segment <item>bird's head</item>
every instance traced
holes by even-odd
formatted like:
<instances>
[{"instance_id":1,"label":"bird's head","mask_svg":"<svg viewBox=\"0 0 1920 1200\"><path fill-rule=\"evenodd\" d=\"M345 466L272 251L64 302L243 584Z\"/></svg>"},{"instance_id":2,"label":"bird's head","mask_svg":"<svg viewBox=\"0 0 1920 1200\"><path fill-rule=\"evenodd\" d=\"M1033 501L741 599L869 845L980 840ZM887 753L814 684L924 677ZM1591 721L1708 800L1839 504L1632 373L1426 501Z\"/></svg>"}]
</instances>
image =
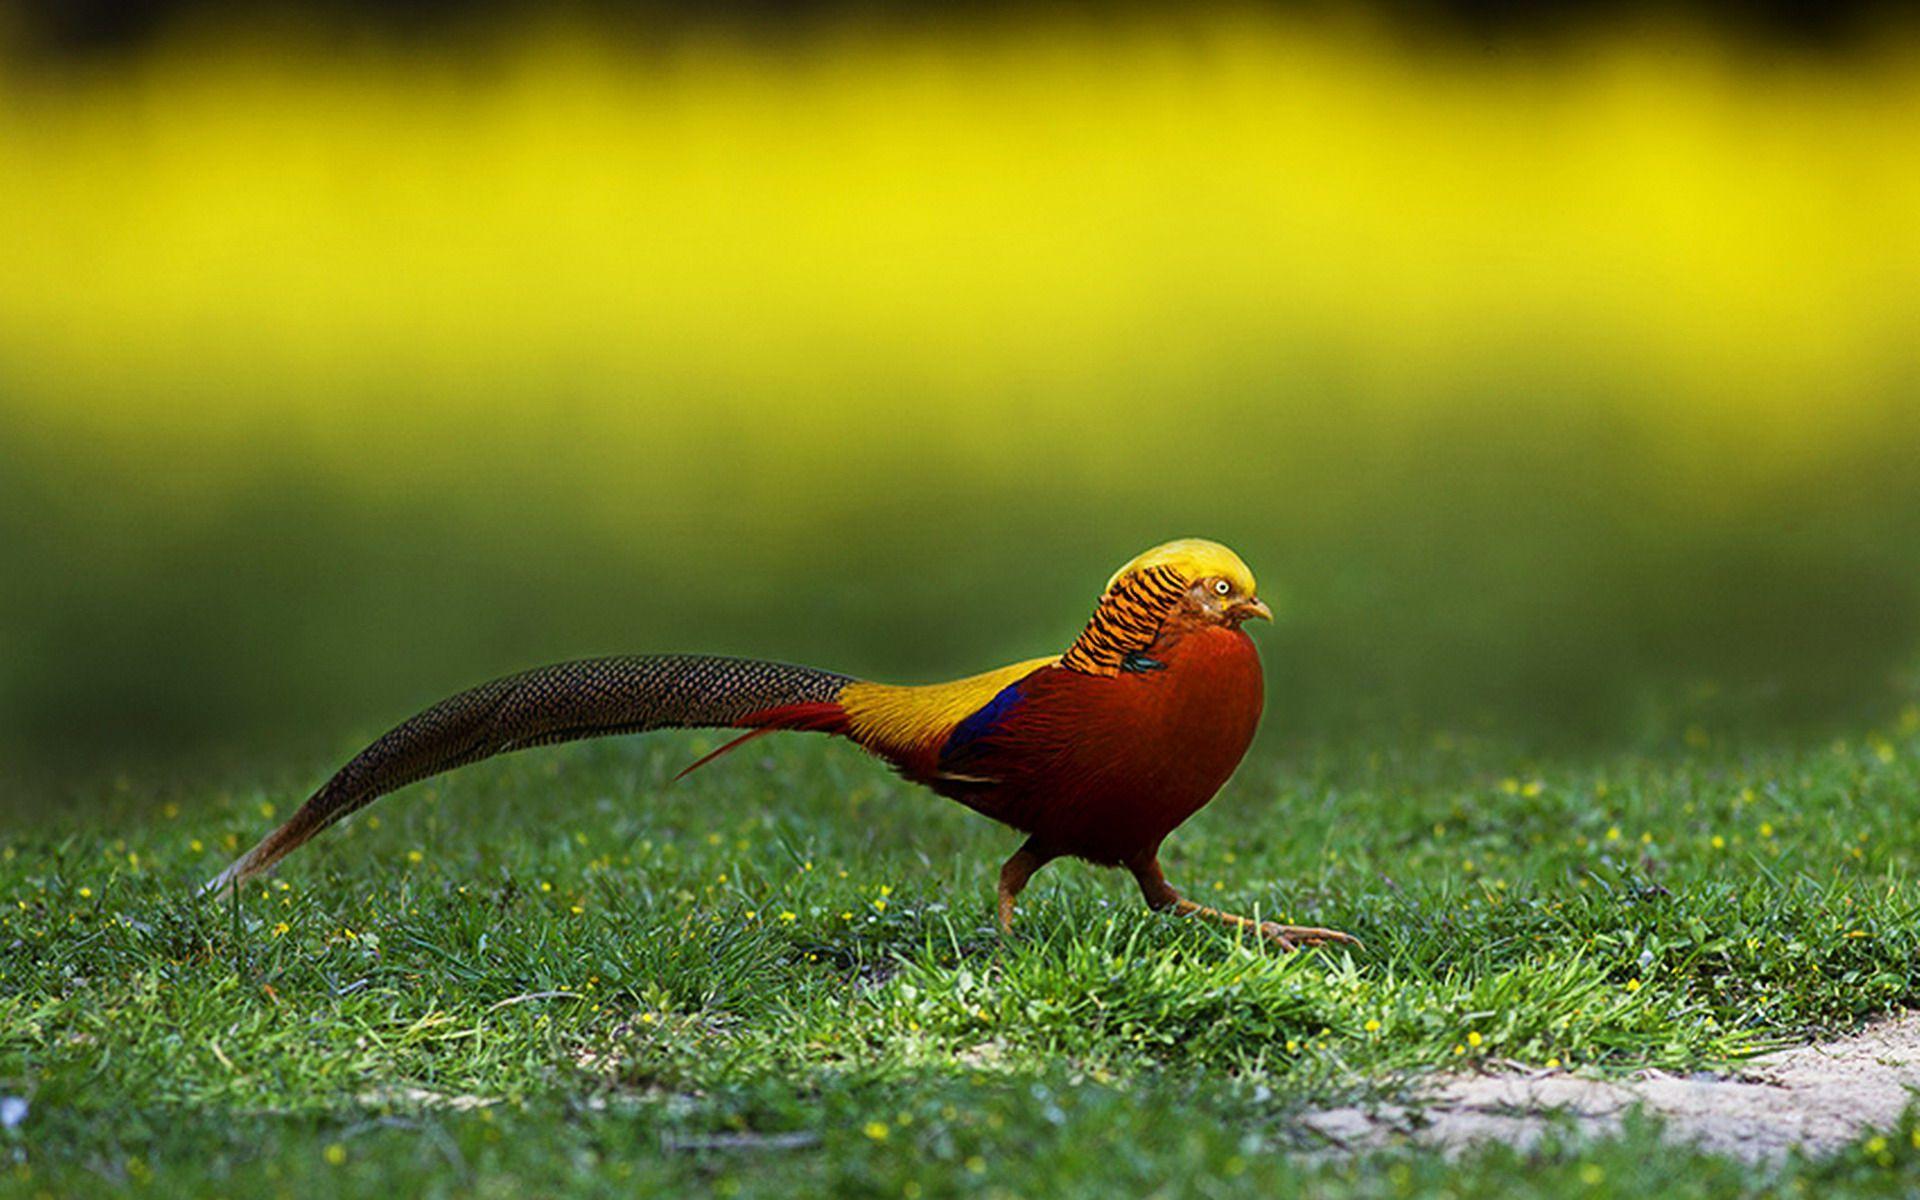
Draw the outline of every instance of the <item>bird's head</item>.
<instances>
[{"instance_id":1,"label":"bird's head","mask_svg":"<svg viewBox=\"0 0 1920 1200\"><path fill-rule=\"evenodd\" d=\"M1210 626L1236 630L1247 618L1273 619L1270 609L1257 597L1254 578L1244 562L1230 549L1211 541L1190 538L1172 541L1149 550L1124 565L1110 580L1088 625L1060 660L1063 667L1089 674L1111 676L1153 661L1142 657L1159 639Z\"/></svg>"},{"instance_id":2,"label":"bird's head","mask_svg":"<svg viewBox=\"0 0 1920 1200\"><path fill-rule=\"evenodd\" d=\"M1272 611L1257 595L1255 578L1245 563L1235 552L1220 543L1198 538L1182 538L1156 546L1123 565L1108 582L1106 595L1143 584L1166 591L1179 590L1168 616L1179 616L1195 624L1217 624L1234 627L1251 618L1272 620Z\"/></svg>"},{"instance_id":3,"label":"bird's head","mask_svg":"<svg viewBox=\"0 0 1920 1200\"><path fill-rule=\"evenodd\" d=\"M1257 597L1254 577L1244 562L1229 548L1211 541L1190 538L1172 541L1149 550L1124 565L1110 580L1088 625L1060 660L1063 668L1112 677L1136 663L1154 661L1140 656L1166 635L1180 636L1208 626L1236 630L1247 618L1273 619L1270 609Z\"/></svg>"}]
</instances>

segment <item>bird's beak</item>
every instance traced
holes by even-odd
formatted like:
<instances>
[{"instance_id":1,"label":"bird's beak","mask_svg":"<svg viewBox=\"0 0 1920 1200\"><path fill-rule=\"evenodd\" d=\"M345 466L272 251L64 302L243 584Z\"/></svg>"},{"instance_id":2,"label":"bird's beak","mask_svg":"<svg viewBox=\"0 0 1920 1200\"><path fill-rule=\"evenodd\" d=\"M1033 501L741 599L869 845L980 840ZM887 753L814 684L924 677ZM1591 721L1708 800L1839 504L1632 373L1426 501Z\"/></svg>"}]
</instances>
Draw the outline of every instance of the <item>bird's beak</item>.
<instances>
[{"instance_id":1,"label":"bird's beak","mask_svg":"<svg viewBox=\"0 0 1920 1200\"><path fill-rule=\"evenodd\" d=\"M1254 618L1273 621L1273 613L1265 603L1257 598L1249 598L1232 606L1229 614L1237 620L1243 620Z\"/></svg>"}]
</instances>

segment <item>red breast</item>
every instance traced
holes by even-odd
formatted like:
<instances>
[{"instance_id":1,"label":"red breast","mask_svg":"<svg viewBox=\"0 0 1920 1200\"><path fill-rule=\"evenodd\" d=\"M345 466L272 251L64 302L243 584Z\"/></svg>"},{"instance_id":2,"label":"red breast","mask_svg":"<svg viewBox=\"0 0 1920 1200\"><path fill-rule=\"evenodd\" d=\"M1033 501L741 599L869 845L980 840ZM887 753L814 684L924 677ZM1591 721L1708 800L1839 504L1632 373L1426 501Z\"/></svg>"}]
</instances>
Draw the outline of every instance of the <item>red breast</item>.
<instances>
[{"instance_id":1,"label":"red breast","mask_svg":"<svg viewBox=\"0 0 1920 1200\"><path fill-rule=\"evenodd\" d=\"M1210 800L1237 767L1253 737L1264 704L1259 659L1251 639L1237 629L1209 625L1167 633L1145 653L1163 667L1099 677L1052 666L1038 671L1019 684L1024 697L970 771L1000 782L991 788L938 788L979 811L1036 836L1057 852L1115 865L1157 846L1162 838Z\"/></svg>"}]
</instances>

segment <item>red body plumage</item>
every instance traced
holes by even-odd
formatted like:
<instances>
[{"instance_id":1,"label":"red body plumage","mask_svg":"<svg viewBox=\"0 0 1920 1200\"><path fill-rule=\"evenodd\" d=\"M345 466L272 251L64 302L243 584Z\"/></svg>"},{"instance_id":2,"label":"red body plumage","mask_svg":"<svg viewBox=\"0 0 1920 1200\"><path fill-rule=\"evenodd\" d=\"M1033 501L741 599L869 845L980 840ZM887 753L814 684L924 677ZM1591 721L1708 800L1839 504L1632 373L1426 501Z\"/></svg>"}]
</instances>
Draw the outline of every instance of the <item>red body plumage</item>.
<instances>
[{"instance_id":1,"label":"red body plumage","mask_svg":"<svg viewBox=\"0 0 1920 1200\"><path fill-rule=\"evenodd\" d=\"M1087 675L1055 665L1041 667L1016 685L1020 695L1000 721L945 760L946 771L920 781L978 811L1032 835L1048 850L1114 866L1156 849L1162 839L1212 798L1241 761L1255 732L1264 705L1261 669L1253 641L1238 629L1210 626L1169 632L1145 652L1160 667L1110 676Z\"/></svg>"},{"instance_id":2,"label":"red body plumage","mask_svg":"<svg viewBox=\"0 0 1920 1200\"><path fill-rule=\"evenodd\" d=\"M1122 865L1156 849L1163 838L1212 799L1240 763L1258 726L1264 699L1260 661L1252 640L1237 627L1172 625L1143 652L1153 667L1106 676L1083 673L1052 662L1036 667L990 701L1005 708L973 730L961 721L936 740L895 743L883 737L861 739L869 750L892 762L908 778L1033 837L1046 850L1106 865ZM689 772L747 741L775 730L815 730L857 737L841 704L789 705L755 714L744 722L758 727L688 767Z\"/></svg>"}]
</instances>

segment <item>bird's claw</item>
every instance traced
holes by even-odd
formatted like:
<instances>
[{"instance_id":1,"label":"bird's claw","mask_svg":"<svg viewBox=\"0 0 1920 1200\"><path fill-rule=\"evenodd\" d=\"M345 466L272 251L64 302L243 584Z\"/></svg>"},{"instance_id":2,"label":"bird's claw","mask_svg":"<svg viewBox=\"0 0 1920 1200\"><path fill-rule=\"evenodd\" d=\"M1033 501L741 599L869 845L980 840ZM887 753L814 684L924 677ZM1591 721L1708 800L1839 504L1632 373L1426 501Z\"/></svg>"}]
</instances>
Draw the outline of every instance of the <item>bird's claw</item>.
<instances>
[{"instance_id":1,"label":"bird's claw","mask_svg":"<svg viewBox=\"0 0 1920 1200\"><path fill-rule=\"evenodd\" d=\"M1358 949L1365 948L1358 938L1344 932L1325 928L1284 925L1269 921L1262 921L1258 927L1261 934L1271 940L1283 950L1291 951L1304 947L1334 943L1350 945Z\"/></svg>"}]
</instances>

